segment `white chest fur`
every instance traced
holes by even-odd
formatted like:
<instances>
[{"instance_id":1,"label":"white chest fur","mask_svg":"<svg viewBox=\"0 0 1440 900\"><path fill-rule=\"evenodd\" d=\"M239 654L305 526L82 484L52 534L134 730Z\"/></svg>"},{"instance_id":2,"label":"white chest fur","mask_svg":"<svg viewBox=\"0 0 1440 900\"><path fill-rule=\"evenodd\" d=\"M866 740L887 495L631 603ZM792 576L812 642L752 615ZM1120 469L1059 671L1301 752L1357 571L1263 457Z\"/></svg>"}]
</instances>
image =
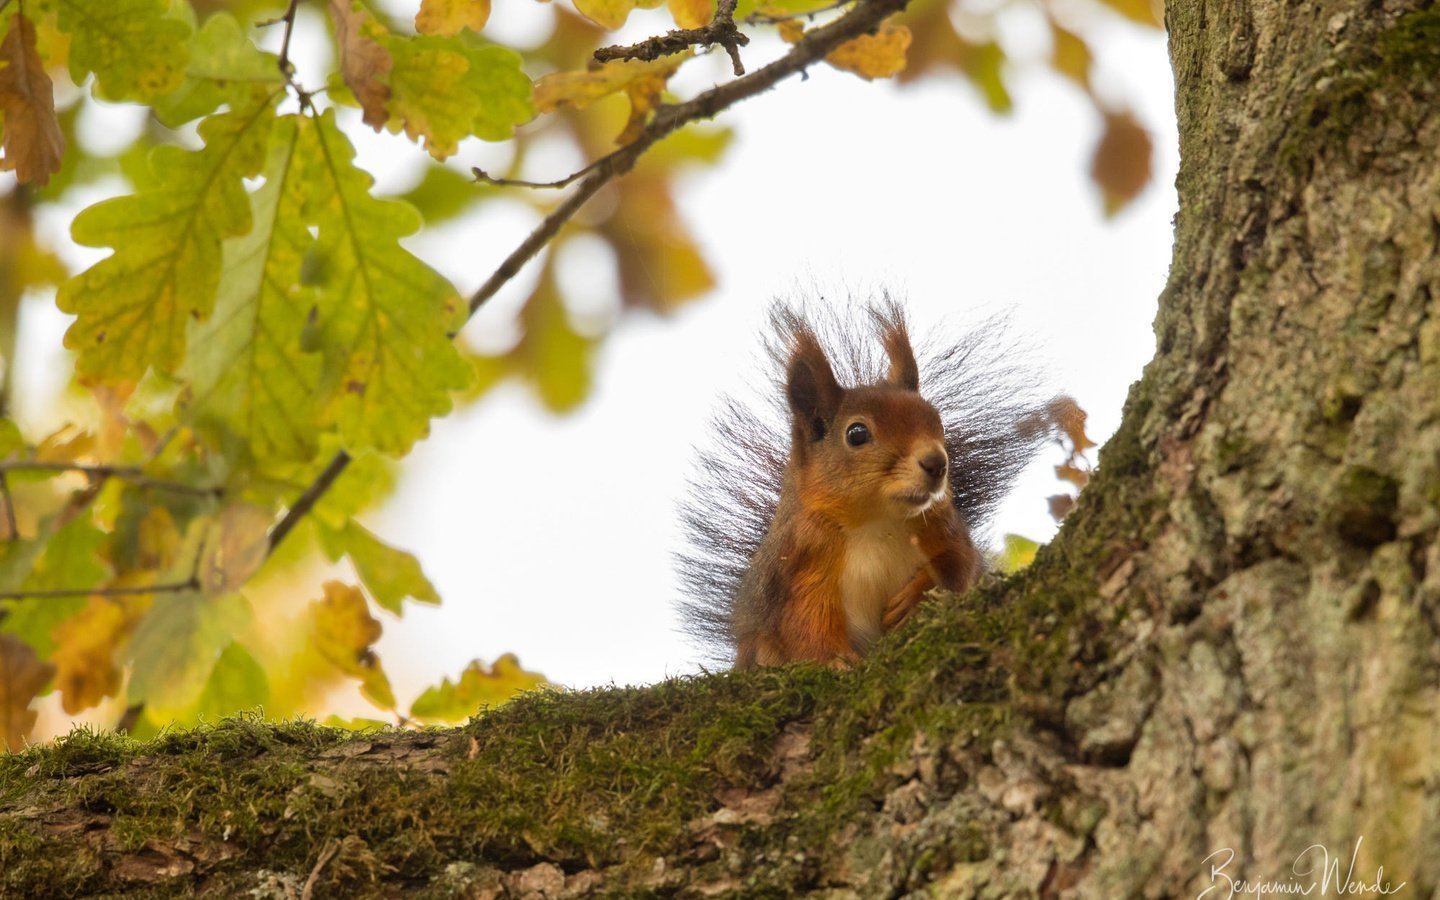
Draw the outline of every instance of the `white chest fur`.
<instances>
[{"instance_id":1,"label":"white chest fur","mask_svg":"<svg viewBox=\"0 0 1440 900\"><path fill-rule=\"evenodd\" d=\"M920 554L911 542L909 532L902 523L878 523L852 530L847 537L845 563L840 585L841 598L852 644L862 651L880 636L886 604L914 575L922 562Z\"/></svg>"}]
</instances>

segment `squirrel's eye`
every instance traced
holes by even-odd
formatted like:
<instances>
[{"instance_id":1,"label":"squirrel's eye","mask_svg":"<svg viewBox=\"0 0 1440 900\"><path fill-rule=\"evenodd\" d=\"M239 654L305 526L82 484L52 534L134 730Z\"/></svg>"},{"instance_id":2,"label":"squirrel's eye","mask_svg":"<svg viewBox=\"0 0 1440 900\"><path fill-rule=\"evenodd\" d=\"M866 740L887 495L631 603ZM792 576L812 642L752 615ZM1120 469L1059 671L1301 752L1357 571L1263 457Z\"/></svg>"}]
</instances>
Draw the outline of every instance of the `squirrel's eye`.
<instances>
[{"instance_id":1,"label":"squirrel's eye","mask_svg":"<svg viewBox=\"0 0 1440 900\"><path fill-rule=\"evenodd\" d=\"M872 437L870 431L867 426L862 423L857 422L850 425L846 431L846 440L849 446L854 447L859 447L871 441Z\"/></svg>"}]
</instances>

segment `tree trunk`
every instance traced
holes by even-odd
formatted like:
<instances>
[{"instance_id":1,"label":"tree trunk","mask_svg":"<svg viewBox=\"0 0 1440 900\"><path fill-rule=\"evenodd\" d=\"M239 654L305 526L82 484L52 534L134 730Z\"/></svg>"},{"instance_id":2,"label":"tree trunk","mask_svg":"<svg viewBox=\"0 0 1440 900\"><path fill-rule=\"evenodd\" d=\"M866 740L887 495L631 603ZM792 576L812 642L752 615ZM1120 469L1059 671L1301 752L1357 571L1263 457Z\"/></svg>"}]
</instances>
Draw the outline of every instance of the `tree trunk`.
<instances>
[{"instance_id":1,"label":"tree trunk","mask_svg":"<svg viewBox=\"0 0 1440 900\"><path fill-rule=\"evenodd\" d=\"M1096 897L1229 895L1311 887L1310 896L1440 893L1440 220L1440 7L1420 0L1175 0L1167 12L1181 136L1180 202L1172 276L1160 302L1157 357L1131 392L1122 428L1102 453L1100 470L1056 540L1023 575L929 609L852 673L795 667L628 689L528 697L455 731L347 736L312 726L235 721L139 746L80 732L58 746L0 759L0 892L8 896L135 890L288 896L421 893L478 896L789 894Z\"/></svg>"}]
</instances>

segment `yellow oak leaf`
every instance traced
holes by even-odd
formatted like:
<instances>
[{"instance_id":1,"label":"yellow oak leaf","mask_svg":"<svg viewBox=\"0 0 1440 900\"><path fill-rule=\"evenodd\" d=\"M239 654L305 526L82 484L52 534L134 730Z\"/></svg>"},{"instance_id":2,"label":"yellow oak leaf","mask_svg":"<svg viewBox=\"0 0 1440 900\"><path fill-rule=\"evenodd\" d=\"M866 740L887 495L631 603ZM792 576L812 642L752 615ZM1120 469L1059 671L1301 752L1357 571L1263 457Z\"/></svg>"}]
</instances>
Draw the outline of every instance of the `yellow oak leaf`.
<instances>
[{"instance_id":1,"label":"yellow oak leaf","mask_svg":"<svg viewBox=\"0 0 1440 900\"><path fill-rule=\"evenodd\" d=\"M805 33L805 25L798 19L784 19L777 23L777 31L782 40L791 44L798 43Z\"/></svg>"},{"instance_id":2,"label":"yellow oak leaf","mask_svg":"<svg viewBox=\"0 0 1440 900\"><path fill-rule=\"evenodd\" d=\"M3 144L4 155L0 160L0 170L14 170L20 182L44 185L60 168L66 143L54 107L53 86L37 51L35 29L26 17L17 12L12 18L9 29L0 47L0 113L4 121Z\"/></svg>"},{"instance_id":3,"label":"yellow oak leaf","mask_svg":"<svg viewBox=\"0 0 1440 900\"><path fill-rule=\"evenodd\" d=\"M360 5L352 0L330 0L329 7L335 22L340 55L341 76L362 108L364 122L378 131L389 120L386 105L390 97L390 88L382 79L392 68L392 59L386 49L373 40L366 27L370 22L369 13Z\"/></svg>"},{"instance_id":4,"label":"yellow oak leaf","mask_svg":"<svg viewBox=\"0 0 1440 900\"><path fill-rule=\"evenodd\" d=\"M565 105L582 108L599 99L627 89L632 83L645 79L659 78L662 83L693 55L689 51L652 61L628 60L612 60L584 71L566 71L551 73L540 78L535 84L535 106L540 113L550 112Z\"/></svg>"},{"instance_id":5,"label":"yellow oak leaf","mask_svg":"<svg viewBox=\"0 0 1440 900\"><path fill-rule=\"evenodd\" d=\"M17 752L23 748L25 739L34 725L37 715L29 706L34 697L44 688L54 671L54 667L40 659L31 646L14 635L0 633L0 741L9 749Z\"/></svg>"},{"instance_id":6,"label":"yellow oak leaf","mask_svg":"<svg viewBox=\"0 0 1440 900\"><path fill-rule=\"evenodd\" d=\"M638 8L652 9L660 5L663 0L576 0L575 7L584 17L608 30L615 30L623 26L631 10Z\"/></svg>"},{"instance_id":7,"label":"yellow oak leaf","mask_svg":"<svg viewBox=\"0 0 1440 900\"><path fill-rule=\"evenodd\" d=\"M1081 36L1064 28L1051 20L1052 43L1051 66L1058 72L1088 90L1093 59L1090 49Z\"/></svg>"},{"instance_id":8,"label":"yellow oak leaf","mask_svg":"<svg viewBox=\"0 0 1440 900\"><path fill-rule=\"evenodd\" d=\"M714 0L667 0L667 8L677 25L681 28L698 28L708 24L714 13Z\"/></svg>"},{"instance_id":9,"label":"yellow oak leaf","mask_svg":"<svg viewBox=\"0 0 1440 900\"><path fill-rule=\"evenodd\" d=\"M382 625L370 613L365 597L358 588L330 580L323 585L324 597L312 603L313 644L320 655L345 674L360 679L362 693L382 709L395 709L395 700L388 677L381 666L372 646L381 637Z\"/></svg>"},{"instance_id":10,"label":"yellow oak leaf","mask_svg":"<svg viewBox=\"0 0 1440 900\"><path fill-rule=\"evenodd\" d=\"M134 626L137 617L126 603L112 598L91 597L88 607L66 620L55 631L56 648L52 658L56 668L56 686L61 696L62 706L66 713L73 715L97 705L105 698L116 694L121 686L122 672L115 660L115 648Z\"/></svg>"},{"instance_id":11,"label":"yellow oak leaf","mask_svg":"<svg viewBox=\"0 0 1440 900\"><path fill-rule=\"evenodd\" d=\"M826 61L834 67L854 73L868 80L895 76L906 68L906 52L911 42L912 36L909 28L903 25L897 25L887 21L873 34L862 35L841 45L826 56Z\"/></svg>"},{"instance_id":12,"label":"yellow oak leaf","mask_svg":"<svg viewBox=\"0 0 1440 900\"><path fill-rule=\"evenodd\" d=\"M417 31L423 34L451 36L459 34L462 29L467 27L477 32L483 30L490 14L491 0L421 0L420 8L415 17L414 23Z\"/></svg>"}]
</instances>

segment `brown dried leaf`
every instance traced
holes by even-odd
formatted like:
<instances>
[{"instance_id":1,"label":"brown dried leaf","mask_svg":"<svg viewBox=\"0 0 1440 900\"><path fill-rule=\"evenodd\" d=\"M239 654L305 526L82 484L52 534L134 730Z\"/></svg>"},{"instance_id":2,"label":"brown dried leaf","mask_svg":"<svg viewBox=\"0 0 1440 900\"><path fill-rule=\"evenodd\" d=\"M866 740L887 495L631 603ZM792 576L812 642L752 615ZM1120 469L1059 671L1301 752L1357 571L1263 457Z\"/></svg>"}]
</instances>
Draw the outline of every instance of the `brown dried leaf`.
<instances>
[{"instance_id":1,"label":"brown dried leaf","mask_svg":"<svg viewBox=\"0 0 1440 900\"><path fill-rule=\"evenodd\" d=\"M1062 521L1075 506L1075 498L1069 495L1061 494L1047 498L1050 515L1058 522Z\"/></svg>"},{"instance_id":2,"label":"brown dried leaf","mask_svg":"<svg viewBox=\"0 0 1440 900\"><path fill-rule=\"evenodd\" d=\"M23 749L24 740L34 725L37 715L29 706L34 697L42 690L54 672L54 666L40 660L31 646L14 635L0 633L0 739L12 752Z\"/></svg>"},{"instance_id":3,"label":"brown dried leaf","mask_svg":"<svg viewBox=\"0 0 1440 900\"><path fill-rule=\"evenodd\" d=\"M1089 438L1085 431L1088 415L1073 398L1061 395L1048 403L1048 410L1055 425L1060 428L1070 445L1072 454L1078 454L1096 446L1095 442Z\"/></svg>"},{"instance_id":4,"label":"brown dried leaf","mask_svg":"<svg viewBox=\"0 0 1440 900\"><path fill-rule=\"evenodd\" d=\"M1089 470L1067 463L1055 466L1056 477L1060 480L1073 484L1078 488L1083 488L1088 482L1090 475Z\"/></svg>"},{"instance_id":5,"label":"brown dried leaf","mask_svg":"<svg viewBox=\"0 0 1440 900\"><path fill-rule=\"evenodd\" d=\"M451 36L458 34L467 27L476 32L483 30L491 11L491 0L421 0L420 7L413 22L418 33Z\"/></svg>"},{"instance_id":6,"label":"brown dried leaf","mask_svg":"<svg viewBox=\"0 0 1440 900\"><path fill-rule=\"evenodd\" d=\"M46 184L51 175L59 171L65 147L65 141L54 107L53 86L36 48L36 36L33 24L18 11L12 18L9 30L0 46L0 112L4 120L3 143L4 156L0 161L0 170L14 170L21 183Z\"/></svg>"},{"instance_id":7,"label":"brown dried leaf","mask_svg":"<svg viewBox=\"0 0 1440 900\"><path fill-rule=\"evenodd\" d=\"M1096 149L1091 168L1091 176L1103 192L1106 215L1113 215L1134 199L1150 180L1152 142L1147 132L1130 113L1106 113L1104 133Z\"/></svg>"},{"instance_id":8,"label":"brown dried leaf","mask_svg":"<svg viewBox=\"0 0 1440 900\"><path fill-rule=\"evenodd\" d=\"M911 31L907 26L885 21L874 34L862 35L841 45L826 56L826 61L834 67L854 73L866 79L893 77L904 71L906 64L906 52L912 40Z\"/></svg>"},{"instance_id":9,"label":"brown dried leaf","mask_svg":"<svg viewBox=\"0 0 1440 900\"><path fill-rule=\"evenodd\" d=\"M342 77L362 107L364 123L379 131L389 119L386 105L390 97L390 88L380 79L391 70L393 62L388 52L364 33L370 15L362 6L352 0L330 0L329 5L336 27Z\"/></svg>"}]
</instances>

